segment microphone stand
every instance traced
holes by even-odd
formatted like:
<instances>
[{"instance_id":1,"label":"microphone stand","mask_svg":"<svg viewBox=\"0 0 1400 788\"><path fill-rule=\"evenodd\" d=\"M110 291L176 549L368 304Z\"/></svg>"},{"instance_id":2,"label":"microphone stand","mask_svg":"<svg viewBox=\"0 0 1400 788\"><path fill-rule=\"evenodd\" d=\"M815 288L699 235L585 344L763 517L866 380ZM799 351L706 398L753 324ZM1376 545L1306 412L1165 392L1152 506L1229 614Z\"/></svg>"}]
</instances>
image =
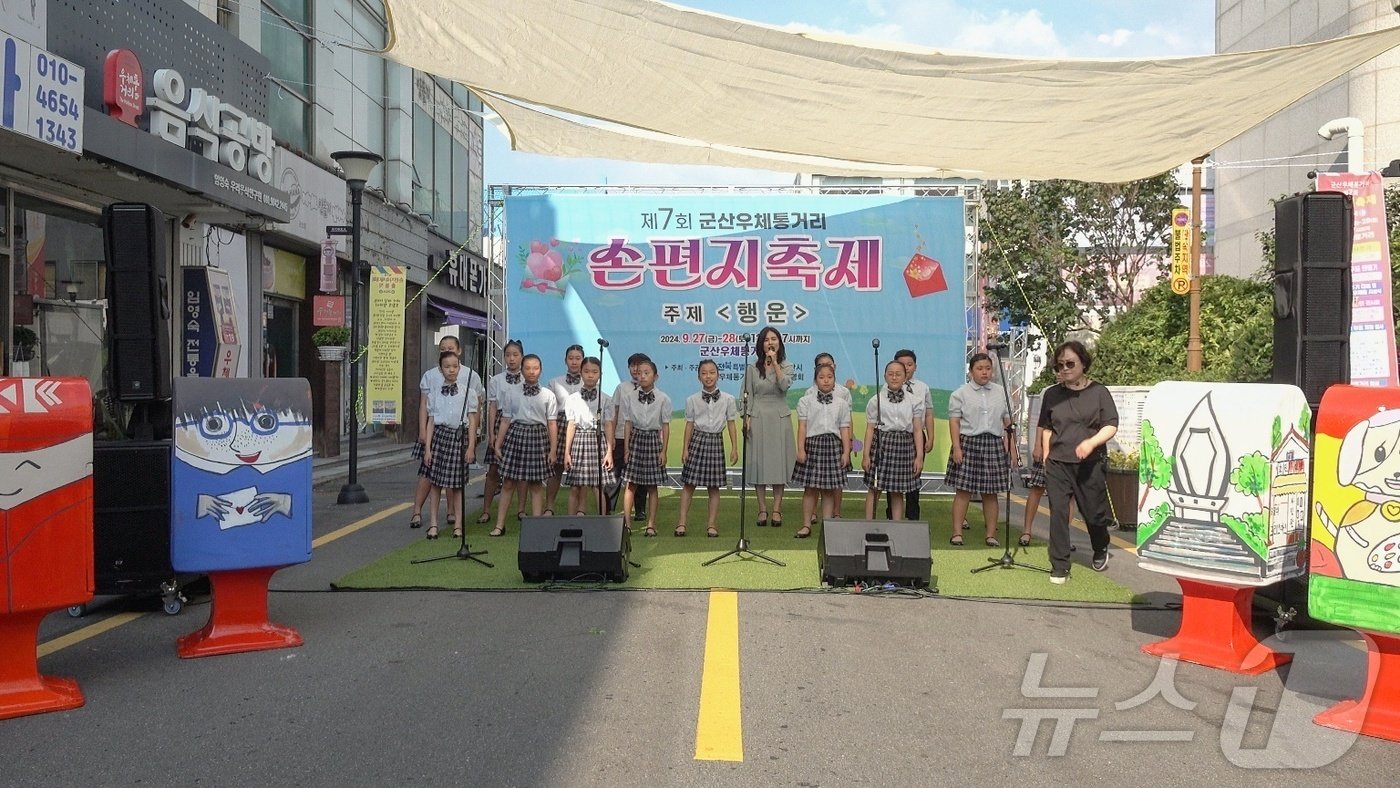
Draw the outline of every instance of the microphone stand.
<instances>
[{"instance_id":1,"label":"microphone stand","mask_svg":"<svg viewBox=\"0 0 1400 788\"><path fill-rule=\"evenodd\" d=\"M488 554L488 551L472 551L467 543L466 534L467 529L465 518L461 517L464 506L468 476L467 468L464 467L459 492L460 499L459 510L460 543L458 549L455 553L441 556L410 560L411 564L421 564L455 558L461 560L470 560L489 568L495 568L494 564L486 561L477 556ZM464 465L466 461L464 457Z\"/></svg>"},{"instance_id":2,"label":"microphone stand","mask_svg":"<svg viewBox=\"0 0 1400 788\"><path fill-rule=\"evenodd\" d=\"M871 433L871 446L866 447L867 455L866 459L871 472L875 472L875 467L878 443L878 434L881 421L881 402L884 385L882 372L879 361L879 352L880 342L879 338L873 338L872 345L874 359L875 373L876 421L875 428ZM892 519L888 502L890 493L886 490L887 510L887 519ZM876 478L877 483L881 480Z\"/></svg>"},{"instance_id":3,"label":"microphone stand","mask_svg":"<svg viewBox=\"0 0 1400 788\"><path fill-rule=\"evenodd\" d=\"M781 567L787 566L784 562L752 550L746 537L746 485L748 450L748 424L741 430L742 450L740 499L739 538L734 548L709 560L702 562L701 566L709 566L723 559L737 555L741 558L749 557L761 559ZM740 409L740 419L749 419L749 395L746 387L742 394L742 401ZM750 352L749 337L745 334L743 358L747 358Z\"/></svg>"},{"instance_id":4,"label":"microphone stand","mask_svg":"<svg viewBox=\"0 0 1400 788\"><path fill-rule=\"evenodd\" d=\"M604 351L609 345L608 341L600 337L597 341L599 348L600 375L597 387L597 406L595 420L595 427L597 431L595 449L599 474L599 482L596 488L597 511L600 516L606 514L602 461L604 452L604 442L607 438L602 417L603 409L601 367Z\"/></svg>"},{"instance_id":5,"label":"microphone stand","mask_svg":"<svg viewBox=\"0 0 1400 788\"><path fill-rule=\"evenodd\" d=\"M1004 496L1005 515L1003 545L1005 553L999 558L988 558L988 565L971 569L973 574L996 568L1007 569L1019 568L1047 573L1051 572L1048 568L1017 562L1011 550L1011 505L1010 482ZM1012 412L1005 370L1002 365L1001 353L1002 345L988 345L988 349L997 357L997 368L1001 381L1008 417ZM1008 446L1015 446L1015 419L1010 419L1004 430Z\"/></svg>"}]
</instances>

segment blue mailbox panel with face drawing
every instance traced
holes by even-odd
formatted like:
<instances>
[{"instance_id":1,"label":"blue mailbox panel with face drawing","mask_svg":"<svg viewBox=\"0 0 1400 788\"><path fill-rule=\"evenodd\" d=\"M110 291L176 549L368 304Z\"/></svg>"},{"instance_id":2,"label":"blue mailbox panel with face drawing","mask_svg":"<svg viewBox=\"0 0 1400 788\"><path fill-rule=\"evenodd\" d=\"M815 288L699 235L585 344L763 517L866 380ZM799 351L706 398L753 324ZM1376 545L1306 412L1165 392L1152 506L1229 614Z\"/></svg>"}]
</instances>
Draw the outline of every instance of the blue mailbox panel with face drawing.
<instances>
[{"instance_id":1,"label":"blue mailbox panel with face drawing","mask_svg":"<svg viewBox=\"0 0 1400 788\"><path fill-rule=\"evenodd\" d=\"M309 561L311 554L312 405L309 385L305 379L227 379L175 378L173 452L171 484L171 556L173 569L180 572L206 572L291 565Z\"/></svg>"}]
</instances>

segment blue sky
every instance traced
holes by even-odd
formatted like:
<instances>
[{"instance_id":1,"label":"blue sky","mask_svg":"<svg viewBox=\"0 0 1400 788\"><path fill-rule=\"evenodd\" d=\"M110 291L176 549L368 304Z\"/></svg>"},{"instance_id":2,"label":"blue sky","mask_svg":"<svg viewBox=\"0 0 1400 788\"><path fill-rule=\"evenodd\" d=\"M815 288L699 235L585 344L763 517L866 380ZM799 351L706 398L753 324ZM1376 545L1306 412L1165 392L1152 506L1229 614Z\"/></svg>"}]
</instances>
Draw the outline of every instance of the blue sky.
<instances>
[{"instance_id":1,"label":"blue sky","mask_svg":"<svg viewBox=\"0 0 1400 788\"><path fill-rule=\"evenodd\" d=\"M1206 54L1214 51L1214 0L1177 0L1168 4L1137 0L753 0L683 0L677 4L796 30L818 30L902 43L964 51L1054 58L1099 57L1138 58ZM487 123L484 172L488 184L789 184L793 176L780 173L719 168L655 165L595 159L557 158L511 152L504 136Z\"/></svg>"}]
</instances>

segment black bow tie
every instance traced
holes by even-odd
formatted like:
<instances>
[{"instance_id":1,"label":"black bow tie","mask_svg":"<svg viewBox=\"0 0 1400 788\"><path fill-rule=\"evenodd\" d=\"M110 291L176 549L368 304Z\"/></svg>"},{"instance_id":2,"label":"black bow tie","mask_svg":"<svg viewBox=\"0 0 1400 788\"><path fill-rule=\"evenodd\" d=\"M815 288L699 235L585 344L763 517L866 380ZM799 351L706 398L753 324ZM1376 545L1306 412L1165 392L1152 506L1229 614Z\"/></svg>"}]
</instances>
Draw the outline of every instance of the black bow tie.
<instances>
[{"instance_id":1,"label":"black bow tie","mask_svg":"<svg viewBox=\"0 0 1400 788\"><path fill-rule=\"evenodd\" d=\"M887 398L889 402L897 404L902 402L906 392L902 389L898 390L887 390Z\"/></svg>"},{"instance_id":2,"label":"black bow tie","mask_svg":"<svg viewBox=\"0 0 1400 788\"><path fill-rule=\"evenodd\" d=\"M702 391L702 398L705 403L710 403L717 402L720 398L720 391L710 392L706 392Z\"/></svg>"},{"instance_id":3,"label":"black bow tie","mask_svg":"<svg viewBox=\"0 0 1400 788\"><path fill-rule=\"evenodd\" d=\"M508 385L518 385L521 381L522 377L520 373L515 373L507 372L505 378Z\"/></svg>"},{"instance_id":4,"label":"black bow tie","mask_svg":"<svg viewBox=\"0 0 1400 788\"><path fill-rule=\"evenodd\" d=\"M592 401L597 398L598 392L596 388L589 389L585 388L580 391L581 396L584 401Z\"/></svg>"},{"instance_id":5,"label":"black bow tie","mask_svg":"<svg viewBox=\"0 0 1400 788\"><path fill-rule=\"evenodd\" d=\"M654 402L655 398L654 390L639 390L638 395L638 401L642 404L650 404Z\"/></svg>"},{"instance_id":6,"label":"black bow tie","mask_svg":"<svg viewBox=\"0 0 1400 788\"><path fill-rule=\"evenodd\" d=\"M817 399L820 404L830 404L833 402L834 394L830 392L817 392Z\"/></svg>"},{"instance_id":7,"label":"black bow tie","mask_svg":"<svg viewBox=\"0 0 1400 788\"><path fill-rule=\"evenodd\" d=\"M909 393L913 393L912 381L908 382L904 386L905 390L909 392Z\"/></svg>"},{"instance_id":8,"label":"black bow tie","mask_svg":"<svg viewBox=\"0 0 1400 788\"><path fill-rule=\"evenodd\" d=\"M444 384L441 388L441 394L449 396L455 396L458 392L458 386L455 382L450 384Z\"/></svg>"},{"instance_id":9,"label":"black bow tie","mask_svg":"<svg viewBox=\"0 0 1400 788\"><path fill-rule=\"evenodd\" d=\"M538 395L540 388L537 384L527 384L522 387L522 392L524 396L531 397Z\"/></svg>"},{"instance_id":10,"label":"black bow tie","mask_svg":"<svg viewBox=\"0 0 1400 788\"><path fill-rule=\"evenodd\" d=\"M569 373L566 373L565 378L566 385L578 385L581 381L581 375Z\"/></svg>"}]
</instances>

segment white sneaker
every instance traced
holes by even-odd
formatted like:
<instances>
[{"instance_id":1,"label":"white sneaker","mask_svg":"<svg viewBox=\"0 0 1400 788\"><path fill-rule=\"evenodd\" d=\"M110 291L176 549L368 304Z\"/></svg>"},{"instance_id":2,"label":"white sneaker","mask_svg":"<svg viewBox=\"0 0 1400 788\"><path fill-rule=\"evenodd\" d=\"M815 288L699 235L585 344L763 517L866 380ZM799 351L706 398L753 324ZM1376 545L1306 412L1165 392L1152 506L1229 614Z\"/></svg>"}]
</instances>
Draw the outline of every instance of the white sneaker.
<instances>
[{"instance_id":1,"label":"white sneaker","mask_svg":"<svg viewBox=\"0 0 1400 788\"><path fill-rule=\"evenodd\" d=\"M1068 581L1068 575L1056 575L1052 574L1049 579L1051 584L1062 585Z\"/></svg>"}]
</instances>

